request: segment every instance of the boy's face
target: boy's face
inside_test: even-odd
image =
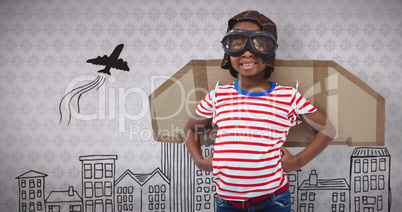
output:
[[[266,67],[263,63],[262,59],[255,56],[248,50],[246,50],[242,56],[236,57],[230,56],[230,58],[231,64],[234,69],[239,72],[240,75],[247,76],[253,76],[261,74],[263,78],[264,76],[264,71]],[[245,21],[241,22],[239,22],[233,25],[232,29],[252,30],[259,31],[261,30],[259,26],[256,23]]]

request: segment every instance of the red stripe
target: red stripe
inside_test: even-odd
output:
[[[246,129],[257,130],[273,132],[281,134],[281,133],[285,133],[288,131],[284,130],[277,130],[269,128],[255,126],[251,126],[235,125],[228,125],[226,126],[222,126],[217,130],[234,129]]]
[[[236,120],[245,121],[249,121],[260,122],[273,124],[284,127],[291,127],[288,125],[277,122],[265,119],[248,118],[242,117],[229,117],[231,118],[226,118],[220,119],[215,123],[219,123],[225,121],[231,121]]]
[[[198,107],[197,110],[197,111],[202,114],[209,116],[213,115],[211,114],[213,113],[207,113],[200,110],[199,109]]]
[[[214,150],[214,153],[233,153],[248,154],[265,154],[269,152],[265,151],[261,151],[245,150]]]
[[[268,178],[274,176],[278,171],[275,172],[261,175],[246,176],[242,175],[232,175],[226,174],[222,172],[214,173],[214,175],[221,175],[225,177],[236,179],[251,179]]]
[[[248,159],[232,158],[214,158],[213,161],[222,161],[239,162],[264,162],[276,159],[280,158],[279,157],[279,155],[274,155],[276,156],[266,158],[258,159]]]
[[[216,107],[214,108],[219,109],[220,107],[227,106],[244,105],[260,106],[267,107],[275,109],[288,113],[288,110],[284,108],[283,108],[273,105],[261,103],[251,102],[243,103],[245,102],[231,102],[220,105],[216,105]]]
[[[223,133],[225,134],[220,134],[216,136],[216,138],[227,137],[238,137],[236,136],[243,137],[247,137],[260,138],[272,140],[276,140],[279,138],[275,138],[271,136],[255,134],[247,133]]]
[[[233,96],[235,97],[227,98],[223,98],[218,100],[217,103],[218,103],[230,100],[261,100],[267,102],[271,102],[285,105],[290,106],[289,102],[274,100],[265,98],[257,97],[253,97],[245,96],[247,97],[241,96]],[[245,103],[243,102],[242,102],[243,104]]]
[[[298,109],[300,110],[309,105],[311,103],[307,101]]]
[[[296,102],[296,104],[300,104],[299,103],[303,97],[300,95]]]
[[[282,161],[280,160],[276,160],[279,161],[275,164],[261,167],[241,167],[223,166],[213,166],[213,168],[217,170],[219,169],[223,169],[239,171],[259,171],[269,169],[271,169],[278,166],[278,164]]]
[[[260,183],[248,184],[231,183],[227,182],[220,178],[217,179],[222,183],[222,184],[230,186],[239,187],[254,187],[265,186],[277,181],[281,180],[282,177],[277,178],[273,179],[272,180]],[[220,190],[225,191],[227,191],[237,193],[243,193],[256,192],[257,190],[243,191],[239,191],[225,190],[220,188]],[[274,174],[279,173],[277,172],[282,172],[281,168],[280,170],[279,168]],[[217,184],[218,186],[220,185],[218,184]],[[245,179],[247,179],[246,177]],[[261,189],[257,189],[259,190]],[[215,174],[214,175],[215,177]]]
[[[246,145],[255,146],[270,147],[274,146],[273,144],[261,143],[255,142],[243,141],[245,142],[241,141],[229,141],[227,142],[219,142],[215,143],[215,146],[228,145]]]
[[[279,115],[279,114],[266,111],[255,110],[247,109],[234,109],[232,110],[226,110],[218,113],[217,116],[222,114],[231,113],[239,112],[250,113],[262,114],[274,116],[282,119],[286,120],[288,119],[284,117]]]

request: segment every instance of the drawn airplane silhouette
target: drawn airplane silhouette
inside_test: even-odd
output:
[[[97,65],[103,65],[106,67],[103,69],[98,71],[98,72],[103,73],[110,75],[111,75],[110,70],[112,68],[113,68],[125,71],[129,71],[129,66],[128,68],[127,62],[120,58],[118,59],[119,56],[124,46],[124,44],[119,44],[121,45],[116,46],[114,50],[110,56],[105,55],[102,57],[98,56],[97,58],[90,59],[86,62],[91,63]]]

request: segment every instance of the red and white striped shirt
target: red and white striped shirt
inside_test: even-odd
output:
[[[272,81],[270,90],[264,92],[252,93],[242,90],[237,86],[237,79],[233,84],[218,86],[207,95],[198,105],[196,111],[199,116],[212,119],[213,124],[218,124],[218,130],[214,148],[213,169],[214,180],[217,187],[217,194],[224,199],[240,201],[274,192],[289,182],[287,176],[281,167],[280,148],[285,141],[290,127],[301,123],[299,114],[313,113],[317,110],[294,88],[281,86]]]

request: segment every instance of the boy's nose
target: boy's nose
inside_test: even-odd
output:
[[[253,55],[250,50],[245,50],[245,51],[242,56],[243,57],[253,57]]]

